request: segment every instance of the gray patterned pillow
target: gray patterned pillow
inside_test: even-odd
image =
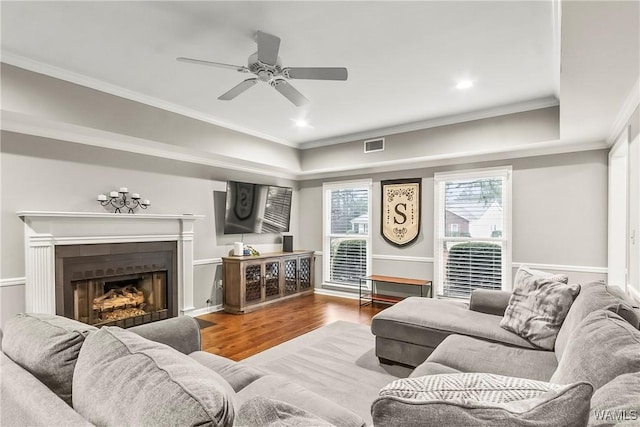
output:
[[[483,373],[460,373],[435,375],[397,380],[384,387],[372,407],[374,425],[398,425],[407,426],[430,425],[465,425],[488,426],[531,425],[542,426],[584,426],[589,415],[589,400],[593,391],[591,385],[585,382],[558,387],[550,383],[526,379]]]
[[[571,285],[553,280],[557,277],[525,274],[519,277],[502,320],[500,326],[521,336],[542,349],[553,350],[558,332],[575,298],[579,293],[581,285],[575,284]]]
[[[514,280],[514,287],[518,287],[522,284],[524,280],[529,278],[533,276],[543,277],[555,282],[568,283],[568,276],[564,274],[556,274],[530,268],[526,266],[521,266],[518,270],[515,275]]]

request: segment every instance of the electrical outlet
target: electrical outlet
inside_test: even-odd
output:
[[[218,280],[217,285],[217,289],[223,289],[223,285],[222,280]]]
[[[206,302],[206,304],[211,304],[211,299],[207,299]]]

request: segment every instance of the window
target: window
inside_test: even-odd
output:
[[[511,290],[511,244],[510,240],[511,228],[511,167],[505,167],[450,173],[439,173],[434,175],[435,191],[435,263],[434,274],[438,295],[446,297],[461,298],[468,298],[475,288]]]
[[[324,220],[323,239],[323,281],[327,284],[341,286],[358,286],[360,277],[368,275],[370,270],[371,248],[370,222],[371,214],[371,201],[372,185],[371,180],[364,180],[323,184],[323,216]]]

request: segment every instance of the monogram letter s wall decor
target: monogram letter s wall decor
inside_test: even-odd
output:
[[[418,237],[420,229],[421,209],[421,178],[413,179],[391,180],[381,181],[382,199],[381,205],[382,209],[381,216],[381,234],[385,240],[397,246],[403,246],[412,242]]]

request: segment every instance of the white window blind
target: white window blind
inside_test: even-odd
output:
[[[511,167],[496,169],[487,169],[463,172],[436,174],[434,178],[436,215],[435,232],[435,276],[438,294],[445,297],[460,298],[468,298],[474,289],[510,289],[511,265],[510,247],[511,215],[511,186],[510,181]]]
[[[371,239],[370,231],[371,205],[371,180],[334,183],[323,184],[324,200],[324,206],[323,279],[325,283],[335,285],[358,286],[359,277],[369,275]]]
[[[289,229],[290,221],[290,214],[292,194],[291,188],[273,186],[269,186],[267,196],[264,213],[263,232],[268,232],[277,233]]]

